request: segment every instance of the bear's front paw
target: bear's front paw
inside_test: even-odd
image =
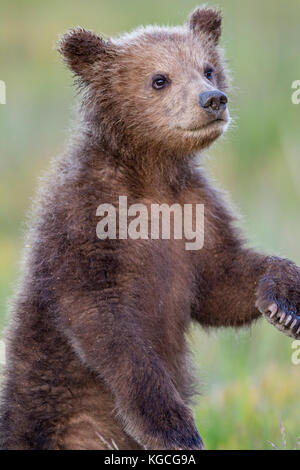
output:
[[[153,429],[153,422],[151,423],[152,427],[152,431],[150,435],[146,436],[145,447],[148,450],[204,450],[204,444],[195,426],[194,421],[190,412],[184,408],[179,406],[175,409],[169,408],[168,411],[163,413],[165,417],[160,426],[155,425],[154,430]]]
[[[176,440],[176,444],[174,443],[167,444],[165,448],[167,450],[204,450],[204,445],[202,439],[198,433],[197,432],[192,436],[186,436],[188,435],[181,436],[177,436]]]
[[[276,327],[280,331],[281,331],[286,335],[290,337],[295,339],[299,339],[300,335],[300,316],[295,313],[290,308],[286,307],[279,308],[277,304],[272,304],[267,312],[263,314],[267,321]]]
[[[300,269],[290,261],[271,258],[271,262],[266,273],[260,280],[256,294],[257,296],[256,306],[270,324],[274,325],[279,330],[288,336],[297,339],[300,337]]]

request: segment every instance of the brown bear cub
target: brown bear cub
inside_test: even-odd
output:
[[[0,428],[0,446],[4,449],[201,449],[203,444],[194,422],[190,406],[194,388],[190,370],[185,335],[192,321],[207,327],[237,327],[249,324],[262,314],[281,329],[295,337],[299,335],[300,271],[291,261],[263,255],[245,247],[243,239],[235,227],[235,218],[198,165],[197,155],[221,136],[229,121],[226,93],[226,75],[218,43],[221,30],[220,12],[204,8],[195,10],[184,27],[165,28],[147,27],[117,39],[105,40],[93,33],[80,28],[69,32],[62,38],[59,47],[66,63],[77,77],[83,92],[80,125],[65,155],[57,161],[40,192],[29,237],[22,282],[13,306],[13,320],[8,341],[8,361],[2,396]],[[153,238],[146,236],[133,238],[121,236],[98,238],[96,228],[98,222],[97,209],[100,204],[111,204],[118,209],[119,196],[126,196],[129,205],[140,203],[150,211],[151,205],[200,204],[204,206],[204,243],[201,249],[188,250],[185,245],[187,237]]]

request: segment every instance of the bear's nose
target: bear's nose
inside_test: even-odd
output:
[[[222,92],[218,90],[216,90],[212,91],[202,92],[199,97],[199,102],[201,107],[207,112],[216,116],[217,117],[221,112],[225,110],[228,100],[227,96]]]

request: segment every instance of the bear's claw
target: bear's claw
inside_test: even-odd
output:
[[[293,338],[298,339],[300,335],[300,317],[293,312],[289,311],[285,311],[284,307],[279,308],[276,303],[271,304],[266,313],[263,314],[267,321],[277,328],[278,330],[282,332],[288,336]]]

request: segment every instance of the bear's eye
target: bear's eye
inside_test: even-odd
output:
[[[209,67],[207,67],[204,72],[205,77],[209,80],[211,81],[212,80],[214,75],[214,71],[213,68]]]
[[[168,78],[163,75],[155,75],[152,80],[152,87],[157,90],[161,89],[165,87],[169,84],[169,82]]]

